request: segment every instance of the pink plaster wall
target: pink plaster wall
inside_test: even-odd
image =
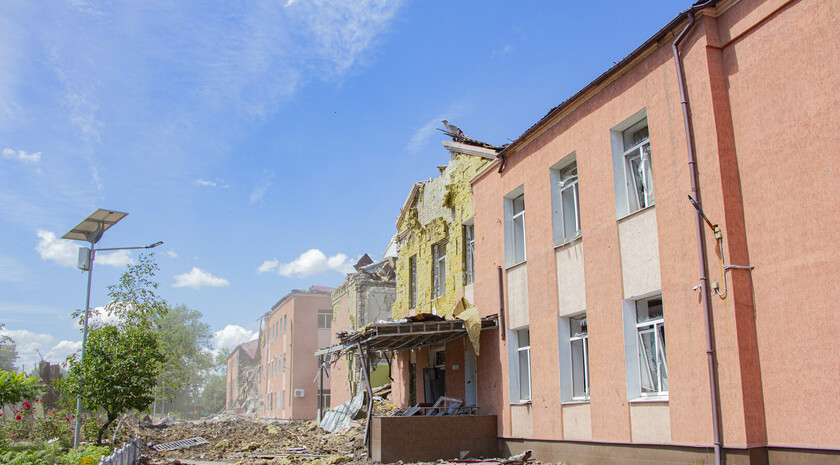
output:
[[[318,384],[313,382],[317,373],[317,360],[313,353],[319,348],[318,339],[318,310],[331,309],[331,299],[328,293],[293,292],[281,305],[273,310],[265,319],[266,328],[286,317],[286,336],[279,336],[275,339],[266,341],[263,351],[263,379],[260,392],[262,396],[270,392],[275,392],[280,396],[285,389],[285,410],[278,409],[276,400],[268,409],[261,410],[261,418],[316,419]],[[267,370],[267,362],[273,355],[286,353],[286,371],[275,374]],[[302,398],[294,397],[294,389],[303,389],[305,394]],[[329,389],[329,382],[325,380],[325,389]]]
[[[331,367],[330,379],[331,399],[331,406],[337,406],[351,399],[351,388],[347,377],[348,374],[346,358],[344,357]],[[349,294],[345,293],[338,299],[333,301],[333,308],[334,319],[332,325],[331,337],[329,345],[334,345],[340,342],[336,334],[339,330],[352,328],[349,316]]]
[[[731,291],[726,300],[712,297],[725,445],[736,447],[770,444],[838,448],[840,397],[840,321],[830,305],[840,299],[838,182],[840,41],[837,3],[825,0],[808,2],[742,0],[716,18],[702,17],[681,46],[691,104],[703,209],[723,230],[727,262],[756,265],[754,274],[734,270],[727,279]],[[693,288],[699,281],[693,209],[685,197],[690,191],[684,126],[669,40],[581,103],[523,148],[510,154],[503,174],[493,171],[474,182],[476,249],[476,304],[484,316],[499,309],[497,265],[504,267],[504,196],[520,186],[525,186],[528,286],[530,308],[534,439],[563,439],[559,392],[556,268],[552,235],[549,166],[575,151],[579,174],[583,254],[590,342],[592,440],[627,443],[633,441],[627,400],[621,303],[623,295],[609,130],[641,109],[647,110],[652,152],[662,291],[668,340],[671,441],[676,444],[705,445],[712,443],[712,432],[702,304]],[[498,406],[500,436],[511,434],[507,379],[507,341],[483,336],[479,365],[479,400]],[[720,281],[719,263],[713,236],[705,231],[711,280]]]

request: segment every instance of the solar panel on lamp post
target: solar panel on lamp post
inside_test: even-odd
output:
[[[62,238],[72,240],[90,242],[90,248],[80,247],[79,252],[78,268],[88,272],[86,299],[84,310],[83,338],[81,352],[80,363],[84,361],[85,349],[88,331],[88,324],[90,304],[90,295],[93,263],[95,259],[95,245],[101,238],[105,231],[125,217],[127,213],[103,209],[98,209],[75,227],[65,234]],[[77,398],[74,438],[74,448],[78,447],[79,443],[80,429],[79,417],[82,409],[82,398],[80,394]],[[164,243],[160,241],[147,246],[133,247],[107,248],[97,249],[101,251],[110,251],[154,248]]]

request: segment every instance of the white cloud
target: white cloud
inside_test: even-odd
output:
[[[62,266],[69,267],[74,267],[77,265],[79,245],[70,240],[58,239],[55,233],[44,230],[38,230],[36,233],[40,240],[36,247],[36,251],[40,254],[42,260],[50,260]]]
[[[232,350],[240,344],[257,338],[258,332],[249,330],[237,325],[228,325],[222,330],[218,331],[213,334],[213,341],[217,352],[220,349],[225,349]]]
[[[36,234],[40,238],[39,242],[36,246],[36,250],[40,255],[43,260],[50,260],[64,267],[75,267],[78,262],[78,252],[80,245],[73,241],[57,238],[56,234],[52,232],[44,230],[38,230]],[[120,268],[134,263],[129,250],[122,250],[108,253],[96,254],[95,263],[101,265],[112,266]]]
[[[108,314],[102,305],[91,309],[89,316],[89,326],[100,325],[116,325],[120,322],[120,318],[114,314]],[[83,327],[77,319],[73,324],[74,328],[79,330]]]
[[[172,258],[176,258],[178,257],[177,253],[172,250],[169,250],[165,252],[165,256],[166,255]]]
[[[60,363],[64,361],[66,357],[81,350],[82,345],[82,341],[76,341],[62,340],[44,354],[44,358],[52,363]]]
[[[406,149],[410,154],[415,154],[422,150],[431,138],[436,134],[446,137],[436,129],[443,128],[442,120],[446,119],[450,121],[464,114],[466,110],[467,104],[461,101],[459,101],[450,105],[446,111],[432,118],[419,128],[414,133],[406,145]]]
[[[444,119],[440,115],[435,117],[426,123],[413,134],[406,147],[407,151],[412,154],[416,154],[427,144],[429,139],[437,132],[435,128],[442,127],[441,119]]]
[[[129,250],[121,250],[113,252],[100,254],[98,252],[95,257],[95,263],[98,265],[104,265],[117,267],[121,268],[134,263]]]
[[[276,259],[268,260],[263,262],[257,269],[257,273],[262,273],[274,271],[278,268],[280,262]]]
[[[37,352],[39,351],[45,355],[48,350],[54,346],[56,340],[51,334],[37,333],[22,329],[11,330],[7,329],[1,329],[0,334],[11,337],[15,342],[19,358],[16,363],[18,370],[25,366],[28,372],[41,359]],[[57,362],[62,360],[48,360]]]
[[[494,50],[492,53],[492,58],[497,58],[501,57],[510,53],[514,50],[514,47],[508,44],[509,45],[505,45],[502,49],[498,50]]]
[[[249,199],[251,204],[256,203],[262,201],[269,188],[272,184],[272,180],[274,176],[274,172],[269,172],[271,173],[266,173],[262,180],[254,187],[250,194]]]
[[[310,249],[303,253],[297,258],[291,262],[287,263],[273,263],[276,261],[269,261],[265,262],[258,268],[258,272],[262,269],[266,271],[273,271],[275,268],[280,276],[301,278],[331,270],[343,273],[351,273],[354,271],[353,266],[357,260],[352,260],[346,255],[341,253],[328,257],[321,251],[317,249]]]
[[[194,266],[190,272],[185,273],[174,276],[175,282],[172,287],[190,287],[194,289],[197,289],[208,286],[213,287],[225,287],[229,285],[229,282],[225,279],[214,276],[208,272]]]
[[[3,157],[9,159],[15,159],[25,163],[32,164],[40,162],[41,158],[41,152],[32,153],[28,153],[22,150],[15,151],[15,150],[9,148],[5,148],[2,152]]]
[[[52,363],[63,363],[67,356],[81,349],[81,341],[62,340],[55,344],[56,339],[54,336],[44,333],[36,333],[22,329],[1,329],[0,334],[11,337],[15,342],[19,357],[16,363],[19,370],[25,368],[27,372],[31,371],[43,357],[43,359]]]
[[[226,182],[218,180],[216,181],[210,181],[202,179],[195,180],[196,185],[207,187],[212,187],[227,188],[230,186]]]

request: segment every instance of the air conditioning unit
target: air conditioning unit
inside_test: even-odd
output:
[[[294,392],[294,397],[299,398],[303,398],[305,394],[305,393],[304,389],[295,389]]]

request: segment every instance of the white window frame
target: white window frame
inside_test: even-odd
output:
[[[509,342],[508,347],[509,365],[509,380],[510,402],[514,404],[531,403],[533,392],[531,366],[531,357],[530,334],[528,326],[509,331]],[[523,341],[527,338],[527,344]]]
[[[444,240],[437,243],[432,246],[433,264],[433,278],[432,282],[433,286],[433,298],[437,299],[444,296],[446,293],[446,255],[447,241]]]
[[[634,299],[623,300],[623,309],[626,377],[627,383],[627,393],[629,401],[642,401],[646,400],[667,401],[669,396],[668,386],[667,343],[664,339],[665,330],[664,309],[662,303],[661,291]],[[653,376],[648,368],[650,358],[645,356],[650,354],[642,341],[645,334],[653,334],[653,362],[655,370]],[[662,308],[661,313],[654,313],[653,318],[649,317],[648,308],[649,303],[654,303],[654,307]]]
[[[636,340],[638,353],[640,375],[640,396],[668,396],[668,375],[664,320],[664,311],[660,316],[652,318],[642,317],[640,305],[644,306],[644,314],[647,315],[647,306],[651,302],[658,302],[661,308],[661,297],[636,301],[636,330],[637,336]],[[645,346],[643,338],[645,334],[653,334],[653,362],[655,366],[653,371],[650,366],[651,361],[649,351]],[[645,384],[646,378],[650,387],[646,391]]]
[[[619,220],[638,211],[653,207],[655,203],[654,192],[654,183],[652,171],[652,150],[649,121],[647,117],[647,110],[643,108],[610,130],[616,216]],[[641,171],[633,170],[634,163],[641,168]],[[638,187],[642,187],[640,199]]]
[[[654,205],[654,186],[652,176],[650,142],[647,122],[646,118],[622,132],[622,139],[624,146],[624,152],[625,184],[627,191],[628,212],[631,213]],[[638,140],[630,140],[636,134],[644,130],[647,134]],[[637,159],[637,164],[634,170],[634,163]],[[640,187],[642,192],[640,197]]]
[[[332,310],[318,310],[318,330],[327,330],[331,329],[331,324],[333,316]]]
[[[475,279],[475,264],[474,260],[475,248],[475,244],[474,225],[470,224],[466,224],[463,226],[464,232],[464,241],[465,247],[464,262],[464,284],[467,285],[473,284]]]
[[[525,262],[527,259],[527,251],[526,246],[527,238],[526,229],[524,187],[520,186],[509,194],[504,198],[505,230],[505,265],[507,269]],[[521,204],[521,211],[519,208]]]
[[[560,246],[580,236],[581,232],[578,175],[578,170],[574,153],[551,168],[550,173],[552,200],[552,217],[554,246]],[[573,212],[573,224],[567,224],[566,211],[566,204],[563,199],[571,195]],[[572,232],[567,232],[568,226],[572,226]]]
[[[570,322],[570,337],[569,337],[571,361],[572,364],[569,371],[571,384],[572,400],[588,400],[590,396],[589,352],[588,329],[587,325],[586,314],[569,318]],[[574,346],[576,342],[580,343],[580,358],[579,362],[582,367],[580,375],[576,375],[575,367],[577,362]],[[582,376],[583,395],[575,392],[575,385],[577,376]],[[574,326],[571,320],[578,320],[583,328],[582,332],[576,333],[572,330]]]

